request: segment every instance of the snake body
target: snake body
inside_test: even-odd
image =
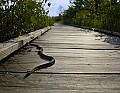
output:
[[[39,46],[34,44],[29,44],[32,46],[36,47],[36,49],[40,50],[38,51],[38,55],[39,55],[41,59],[48,61],[48,63],[37,66],[30,71],[28,71],[26,75],[25,75],[23,79],[27,78],[29,76],[36,71],[41,70],[39,69],[43,69],[53,66],[55,63],[55,59],[53,57],[45,55],[43,52],[43,48]]]

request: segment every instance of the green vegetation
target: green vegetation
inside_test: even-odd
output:
[[[71,0],[71,6],[69,6],[69,9],[64,11],[63,16],[63,21],[65,24],[72,25],[84,26],[103,29],[114,31],[120,31],[120,1],[118,0],[75,0]]]
[[[2,42],[9,39],[16,37],[19,37],[17,36],[22,35],[28,33],[37,29],[39,29],[53,24],[54,23],[52,19],[53,18],[51,18],[47,16],[49,11],[47,9],[45,12],[44,6],[47,5],[48,5],[49,8],[51,3],[46,0],[39,0],[39,3],[38,1],[37,3],[38,0],[0,0],[0,42]]]
[[[58,23],[62,21],[62,15],[60,13],[59,16],[57,16],[53,17],[54,21]]]

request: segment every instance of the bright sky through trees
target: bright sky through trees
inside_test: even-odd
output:
[[[65,10],[68,9],[69,1],[70,0],[49,0],[51,3],[51,5],[49,9],[50,11],[50,16],[57,16],[59,13],[59,6],[62,6]]]

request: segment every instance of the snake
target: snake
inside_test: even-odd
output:
[[[45,55],[43,52],[43,48],[35,44],[29,44],[32,46],[36,47],[37,50],[39,50],[37,54],[38,54],[41,59],[48,61],[48,63],[37,66],[31,70],[29,71],[27,71],[27,74],[22,78],[25,79],[26,78],[36,71],[50,67],[54,65],[55,63],[55,59],[51,56]]]

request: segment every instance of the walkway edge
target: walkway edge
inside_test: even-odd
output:
[[[11,39],[2,43],[0,43],[0,62],[2,60],[11,54],[25,45],[38,37],[42,36],[44,33],[51,29],[51,27],[46,27],[42,29],[40,29],[35,31],[22,36],[20,36],[17,38]]]
[[[83,28],[83,29],[87,29],[99,32],[107,34],[116,36],[120,37],[120,32],[116,32],[108,30],[96,28],[94,28],[83,26],[79,26],[75,25],[74,27]]]

